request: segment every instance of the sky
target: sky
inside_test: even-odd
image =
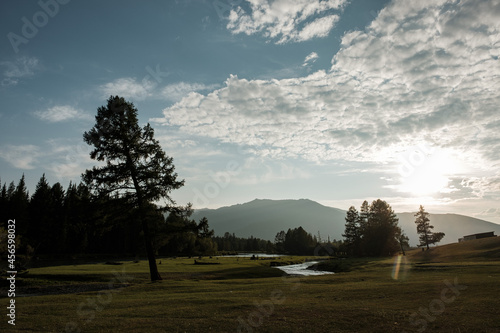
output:
[[[112,95],[120,95],[138,107],[140,125],[150,124],[167,155],[173,157],[178,176],[186,185],[170,194],[178,204],[193,203],[194,208],[214,208],[261,199],[311,199],[329,206],[345,209],[379,198],[387,201],[397,212],[417,211],[421,204],[431,213],[457,213],[500,223],[500,0],[391,0],[282,0],[104,1],[50,0],[32,1],[4,0],[0,4],[0,178],[2,183],[18,182],[24,173],[31,195],[43,173],[51,184],[79,183],[83,172],[97,163],[89,158],[90,147],[83,142],[82,134],[92,128],[97,110]]]

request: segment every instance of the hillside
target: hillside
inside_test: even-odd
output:
[[[222,236],[225,232],[234,233],[240,237],[248,237],[252,236],[273,241],[276,234],[280,231],[301,226],[308,232],[314,235],[320,234],[323,239],[341,239],[344,231],[345,215],[345,210],[325,206],[313,201],[305,199],[295,200],[266,200],[256,199],[250,202],[216,209],[202,209],[194,211],[193,218],[198,222],[204,215],[208,218],[210,227],[214,229],[216,235]],[[482,232],[495,231],[495,234],[500,235],[500,225],[471,217],[455,214],[431,214],[430,218],[435,231],[444,231],[446,235],[441,244],[453,243],[465,235]],[[418,242],[413,213],[399,213],[400,225],[410,239],[410,244],[414,247]]]
[[[494,231],[496,235],[500,235],[500,225],[482,220],[467,216],[455,214],[431,214],[429,216],[431,225],[433,225],[436,232],[444,232],[445,236],[439,244],[445,244],[458,242],[458,239],[466,235]],[[398,213],[399,224],[404,231],[410,236],[410,244],[413,245],[418,243],[418,238],[416,232],[414,213]]]
[[[407,253],[408,258],[414,262],[451,262],[474,261],[496,261],[500,260],[500,237],[494,237],[490,238],[486,238],[438,246],[433,248],[428,251],[414,250]]]

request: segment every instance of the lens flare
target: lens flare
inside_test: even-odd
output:
[[[407,261],[406,257],[402,255],[398,255],[394,260],[393,270],[392,271],[392,275],[391,275],[394,280],[398,280],[403,279],[406,277],[407,269]]]

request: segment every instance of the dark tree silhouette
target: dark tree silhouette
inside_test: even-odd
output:
[[[360,254],[360,250],[361,236],[362,236],[359,222],[360,222],[360,217],[358,212],[354,206],[351,206],[346,214],[345,221],[345,230],[343,236],[345,241],[345,245],[350,255],[356,255]]]
[[[276,251],[279,253],[284,253],[285,249],[284,248],[284,243],[286,238],[286,234],[285,231],[282,230],[276,234],[274,241],[275,243]]]
[[[405,255],[405,248],[409,247],[409,237],[403,232],[401,232],[399,236],[397,237],[402,253],[404,257]]]
[[[185,182],[177,180],[177,175],[174,171],[173,159],[164,153],[158,141],[154,139],[154,131],[149,124],[141,128],[138,123],[137,110],[133,104],[117,96],[112,96],[107,100],[107,105],[98,108],[94,127],[89,131],[84,133],[84,141],[95,148],[90,154],[91,158],[105,163],[105,165],[88,170],[82,175],[83,181],[95,192],[101,195],[112,195],[119,196],[133,208],[138,209],[138,216],[143,230],[150,271],[151,281],[161,280],[156,263],[152,240],[147,218],[147,211],[151,204],[163,199],[167,204],[160,209],[167,211],[179,210],[169,195],[172,190],[180,188]]]
[[[417,233],[419,234],[420,246],[426,246],[429,250],[429,244],[434,244],[440,241],[445,235],[444,233],[440,232],[435,233],[431,230],[435,227],[430,224],[429,213],[425,211],[424,206],[420,205],[419,211],[413,215],[416,217],[415,223],[417,224]]]
[[[360,208],[359,217],[359,227],[362,235],[367,226],[368,222],[370,218],[370,206],[367,200],[366,201],[365,199]]]
[[[369,206],[367,201],[364,201],[359,212],[352,206],[348,209],[345,220],[346,220],[344,236],[346,248],[350,254],[370,256],[384,256],[391,255],[399,249],[404,239],[401,239],[402,231],[398,224],[398,218],[388,203],[379,199],[374,201]]]
[[[399,247],[398,237],[401,233],[401,229],[398,225],[398,219],[395,213],[389,204],[381,199],[377,199],[370,204],[369,217],[365,229],[363,232],[363,241],[366,252],[367,255],[382,256],[388,256],[398,251]]]

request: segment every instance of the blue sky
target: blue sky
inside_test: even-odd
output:
[[[0,176],[2,182],[18,181],[24,172],[31,194],[43,172],[51,183],[79,182],[81,173],[95,164],[88,156],[90,148],[82,142],[82,134],[93,126],[93,117],[110,95],[120,95],[137,105],[141,125],[150,122],[166,153],[173,158],[179,177],[185,179],[185,186],[171,194],[179,204],[194,203],[195,208],[222,206],[246,202],[255,198],[288,199],[308,198],[330,206],[346,209],[351,205],[359,206],[364,199],[383,198],[398,211],[416,211],[421,203],[432,213],[460,213],[500,223],[500,113],[500,3],[496,1],[441,1],[306,0],[127,1],[95,1],[59,0],[19,1],[7,0],[0,3]]]

